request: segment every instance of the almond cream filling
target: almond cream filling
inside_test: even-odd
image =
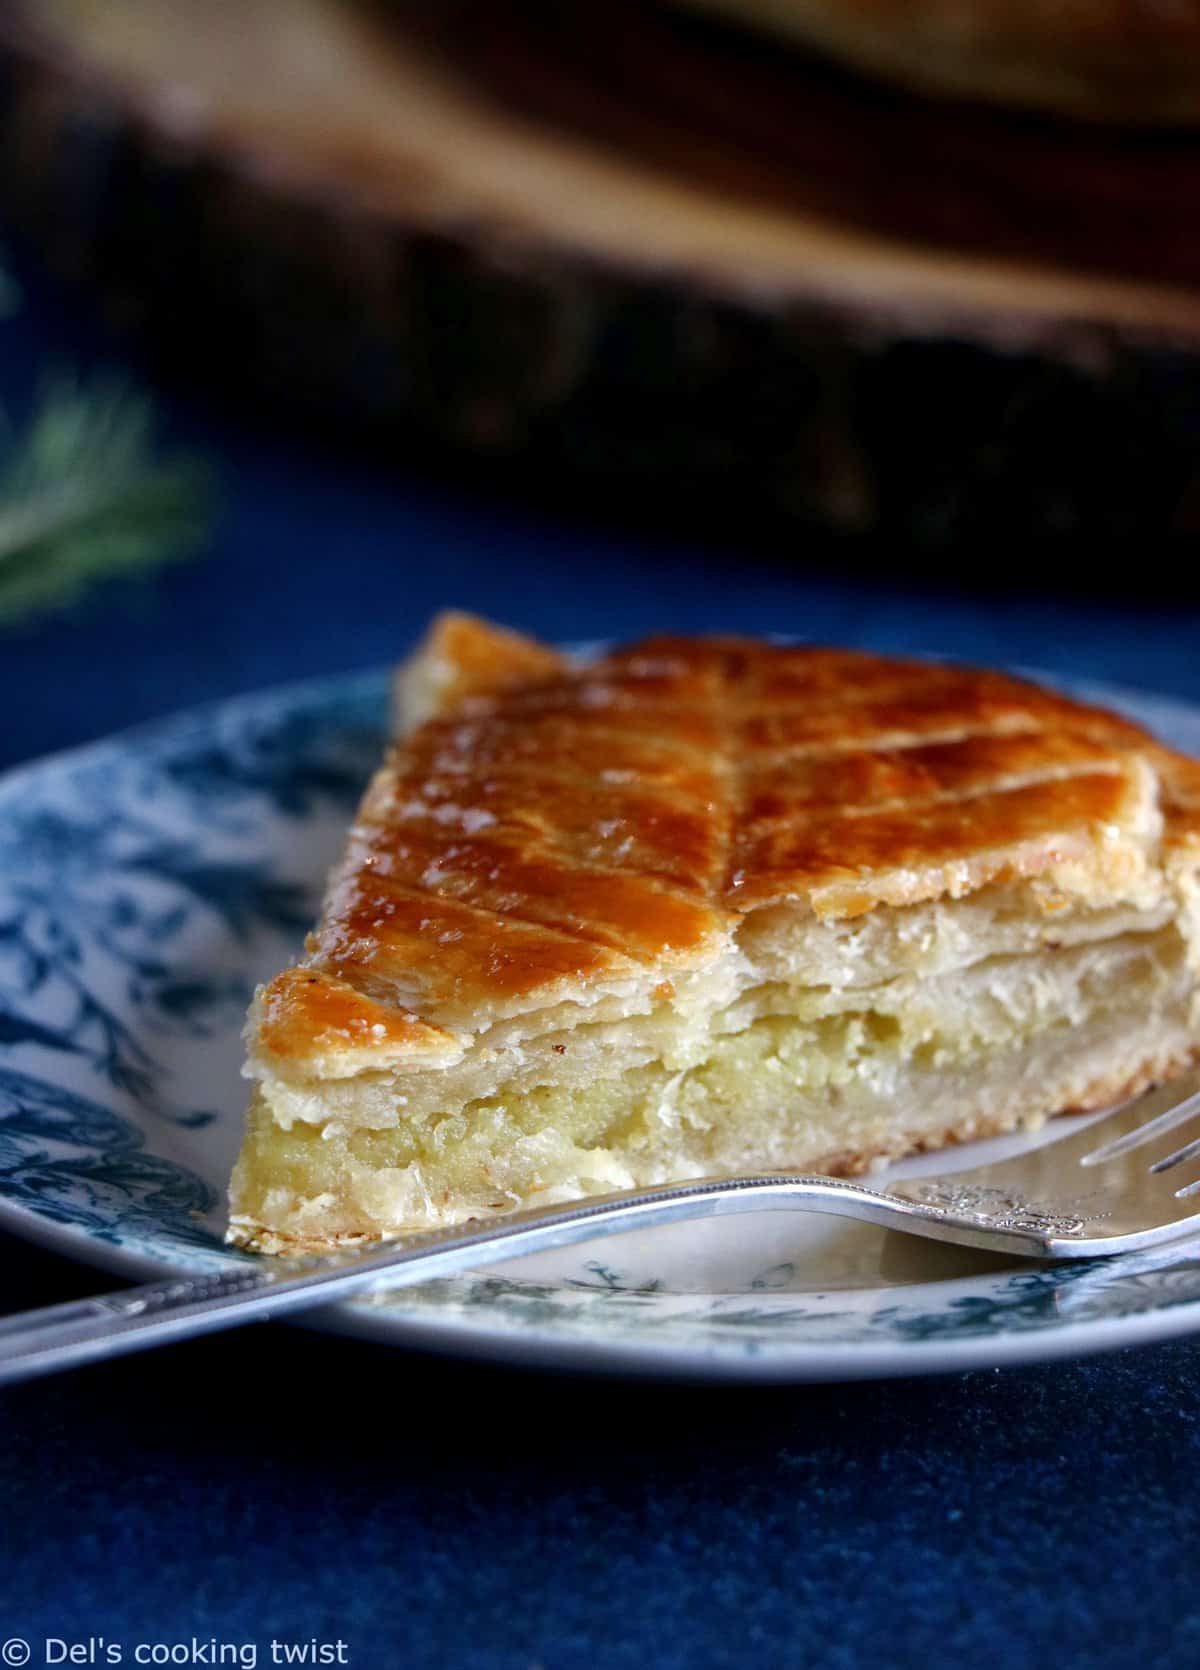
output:
[[[1064,1106],[1124,1090],[1128,1079],[1185,1058],[1193,1046],[1192,983],[1185,942],[1174,925],[1145,926],[1063,947],[1052,956],[996,952],[932,978],[913,971],[875,985],[806,986],[797,975],[742,987],[723,1007],[684,1011],[665,999],[647,1011],[488,1048],[482,1039],[466,1062],[444,1072],[363,1074],[310,1087],[267,1080],[256,1095],[247,1144],[234,1181],[235,1224],[262,1246],[302,1241],[310,1222],[314,1239],[371,1235],[509,1209],[518,1201],[560,1198],[752,1165],[849,1169],[942,1140],[1034,1123]],[[1073,923],[1079,937],[1097,925]]]

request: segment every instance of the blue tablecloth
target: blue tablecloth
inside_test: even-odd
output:
[[[108,1646],[223,1644],[269,1665],[271,1640],[321,1644],[361,1670],[627,1666],[1063,1665],[1067,1670],[1200,1665],[1198,1341],[1050,1368],[846,1388],[710,1389],[571,1380],[453,1364],[276,1327],[204,1341],[12,1389],[0,1396],[0,1640],[28,1639],[39,1666],[47,1640],[88,1644],[100,1665]],[[0,764],[13,763],[179,706],[302,675],[393,660],[437,606],[463,605],[557,638],[623,635],[658,628],[776,630],[885,649],[925,650],[1101,677],[1200,698],[1197,609],[1184,585],[1169,599],[1148,552],[1119,600],[1058,590],[1052,564],[1014,589],[997,557],[958,560],[954,580],[919,579],[904,555],[795,535],[787,549],[743,551],[601,533],[410,480],[400,457],[391,476],[327,458],[312,442],[270,435],[168,389],[168,438],[213,453],[224,475],[224,515],[208,557],[147,584],[112,586],[80,611],[1,638]],[[18,417],[43,367],[114,356],[84,309],[33,289],[18,320],[0,327],[0,397]],[[104,1279],[0,1237],[0,1310],[92,1292]]]

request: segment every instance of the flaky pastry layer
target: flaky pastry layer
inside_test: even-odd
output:
[[[255,1097],[232,1192],[234,1237],[267,1248],[369,1238],[547,1199],[748,1165],[843,1169],[1087,1105],[1181,1067],[1193,1054],[1200,770],[1122,719],[1004,675],[748,641],[659,639],[582,664],[466,617],[446,617],[398,682],[407,728],[370,785],[305,960],[259,992],[247,1034]]]

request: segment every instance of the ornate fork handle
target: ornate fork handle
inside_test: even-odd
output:
[[[368,1250],[308,1258],[250,1259],[225,1272],[178,1277],[0,1319],[0,1384],[159,1344],[327,1304],[377,1286],[393,1287],[474,1269],[496,1261],[641,1227],[732,1212],[797,1206],[895,1225],[902,1216],[920,1233],[938,1234],[938,1207],[891,1200],[851,1183],[820,1177],[770,1174],[655,1187],[617,1196],[561,1204],[420,1234]],[[1038,1239],[1009,1230],[1004,1243],[1014,1251],[1037,1254],[1045,1249]]]

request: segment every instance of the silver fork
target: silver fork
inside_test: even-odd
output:
[[[853,1218],[924,1236],[1032,1258],[1079,1258],[1137,1250],[1200,1230],[1200,1175],[1188,1181],[1187,1165],[1200,1158],[1200,1138],[1179,1142],[1186,1123],[1200,1119],[1200,1071],[1126,1104],[1109,1116],[1071,1120],[1068,1134],[1013,1158],[954,1172],[869,1185],[825,1176],[767,1173],[670,1184],[521,1211],[488,1221],[417,1234],[370,1250],[302,1258],[242,1257],[234,1267],[215,1274],[186,1275],[0,1319],[0,1384],[198,1334],[302,1311],[373,1289],[389,1289],[623,1231],[750,1210],[805,1210]]]

